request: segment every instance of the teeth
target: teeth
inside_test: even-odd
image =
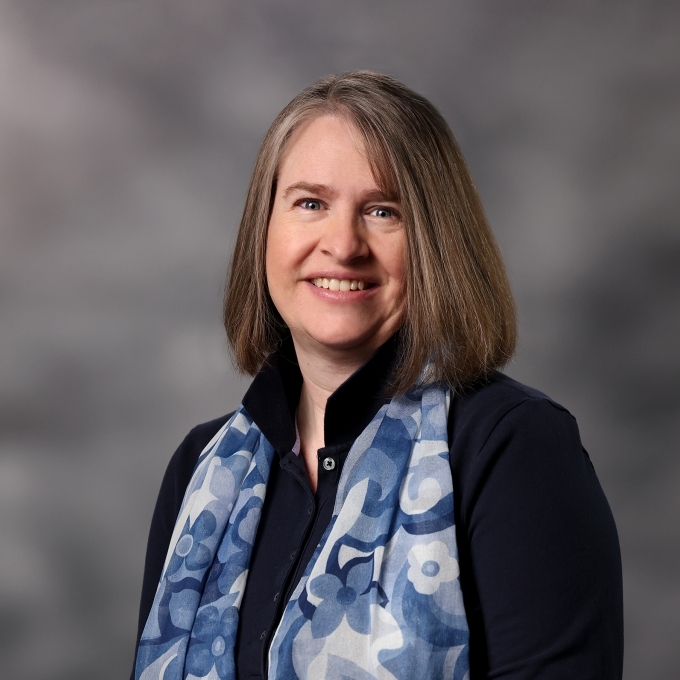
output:
[[[364,290],[366,286],[365,282],[361,280],[340,279],[319,277],[312,280],[315,286],[336,291]]]

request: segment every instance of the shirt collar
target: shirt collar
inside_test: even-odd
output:
[[[254,379],[243,400],[243,406],[278,453],[284,455],[295,448],[296,440],[295,415],[302,385],[302,380],[292,340],[289,335],[282,342],[280,348],[269,357]],[[385,388],[393,369],[396,357],[397,336],[393,336],[373,354],[369,360],[353,374],[329,397],[326,408],[324,423],[325,446],[350,445],[369,423],[382,405],[389,400],[385,393]]]

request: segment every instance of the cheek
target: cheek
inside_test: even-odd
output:
[[[389,251],[389,256],[385,260],[385,268],[391,280],[390,309],[390,314],[397,314],[401,317],[406,306],[406,276],[407,272],[406,255],[406,246],[405,237],[397,241]]]
[[[272,300],[276,303],[280,296],[284,283],[282,279],[282,275],[283,269],[282,264],[285,258],[285,254],[282,250],[283,241],[280,237],[280,230],[274,225],[270,224],[267,235],[265,261],[267,283]]]
[[[271,266],[276,267],[281,261],[286,259],[289,246],[290,240],[286,223],[276,213],[276,205],[274,210],[267,229],[266,250],[266,259],[267,267]]]
[[[402,289],[405,287],[406,267],[406,242],[405,235],[403,232],[389,244],[389,248],[385,248],[384,266],[392,280]]]
[[[265,257],[266,279],[271,298],[281,315],[285,317],[285,308],[289,303],[290,297],[293,293],[299,270],[300,251],[297,242],[287,225],[272,219],[270,223],[267,236]]]

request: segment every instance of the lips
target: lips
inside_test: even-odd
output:
[[[316,287],[328,289],[332,291],[360,291],[373,286],[373,283],[358,279],[342,279],[334,278],[318,277],[311,280],[311,281]]]

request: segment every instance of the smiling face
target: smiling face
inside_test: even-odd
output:
[[[363,362],[399,328],[404,308],[404,279],[406,240],[398,202],[381,191],[374,178],[358,133],[346,119],[325,115],[304,122],[294,133],[282,157],[267,238],[266,257],[267,284],[274,304],[291,332],[297,351],[327,351]]]

